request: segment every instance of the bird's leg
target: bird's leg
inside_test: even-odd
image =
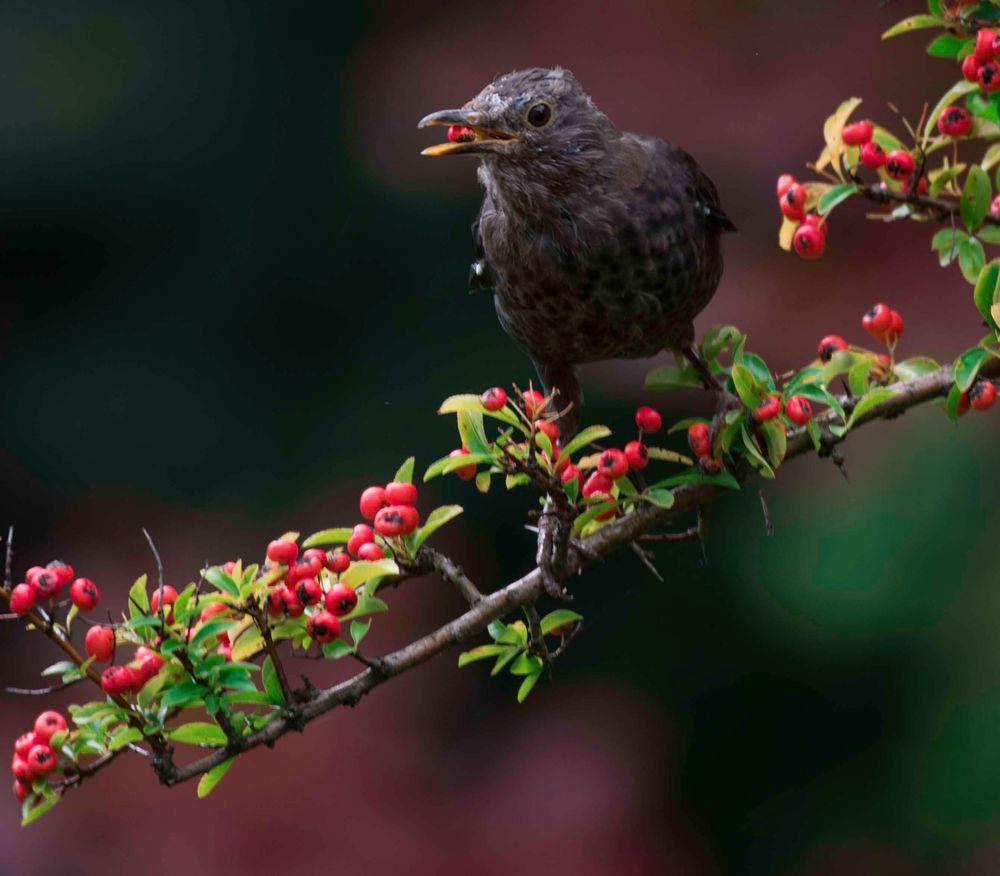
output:
[[[556,422],[559,427],[561,439],[565,442],[576,433],[580,420],[580,411],[583,401],[582,390],[573,366],[566,363],[537,363],[536,367],[546,394],[554,393],[553,402],[550,409],[550,413],[561,413]]]

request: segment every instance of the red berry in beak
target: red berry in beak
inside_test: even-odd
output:
[[[447,138],[449,142],[468,142],[474,140],[476,136],[474,130],[465,126],[459,125],[451,125],[447,131]]]

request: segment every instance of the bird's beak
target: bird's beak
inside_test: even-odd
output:
[[[418,123],[419,128],[434,126],[458,126],[468,129],[468,134],[454,141],[435,145],[422,150],[422,155],[433,156],[504,151],[517,141],[517,137],[510,133],[485,126],[485,119],[481,113],[456,109],[434,112],[424,118]]]

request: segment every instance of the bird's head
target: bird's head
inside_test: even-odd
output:
[[[461,108],[432,113],[420,121],[419,126],[458,126],[469,130],[453,141],[428,147],[421,154],[431,156],[469,154],[477,155],[495,165],[497,169],[519,167],[528,172],[540,166],[549,172],[580,167],[604,156],[609,140],[620,138],[620,133],[583,90],[570,71],[558,68],[534,68],[501,75]]]

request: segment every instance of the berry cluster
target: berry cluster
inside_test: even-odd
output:
[[[793,248],[803,259],[817,259],[825,253],[827,234],[827,221],[816,214],[804,212],[808,196],[807,189],[790,174],[780,176],[777,185],[777,195],[781,211],[788,219],[799,223],[793,237]]]
[[[961,71],[963,76],[967,81],[977,83],[983,92],[990,93],[1000,89],[1000,64],[995,60],[1000,53],[1000,32],[991,28],[983,28],[977,32],[974,52],[961,62]]]
[[[13,792],[18,801],[23,803],[31,790],[32,783],[45,777],[56,768],[58,761],[58,753],[59,738],[53,738],[67,730],[67,722],[63,715],[58,712],[49,710],[38,715],[32,729],[15,740],[12,764],[12,771],[14,779]]]
[[[74,606],[81,611],[89,611],[97,606],[100,596],[98,589],[92,580],[85,578],[74,578],[74,569],[61,561],[53,560],[44,567],[36,566],[29,569],[25,576],[25,581],[16,585],[11,592],[10,607],[13,612],[22,616],[30,613],[38,601],[56,601],[65,586],[69,584],[69,596]]]

